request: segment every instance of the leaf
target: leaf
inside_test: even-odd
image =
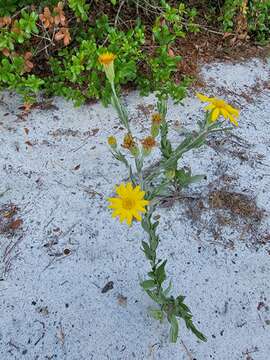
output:
[[[178,321],[175,316],[176,315],[171,315],[169,321],[171,323],[170,334],[170,341],[174,343],[176,343],[178,337],[179,329]]]
[[[202,333],[196,328],[191,319],[189,319],[188,324],[186,321],[187,328],[188,328],[192,331],[194,335],[196,335],[198,339],[200,339],[202,341],[206,342],[207,340],[207,339],[203,333]]]
[[[195,176],[191,176],[190,179],[190,183],[193,183],[198,182],[205,179],[207,177],[204,175],[193,175]]]
[[[154,255],[154,253],[150,248],[148,244],[144,241],[142,241],[142,243],[143,249],[142,249],[147,259],[152,260]]]
[[[9,224],[9,228],[12,230],[16,230],[23,224],[23,220],[21,219],[17,219],[13,221]]]
[[[161,305],[165,304],[164,303],[164,300],[159,297],[161,296],[159,296],[154,292],[149,290],[145,290],[149,297],[158,304]]]
[[[166,298],[170,292],[172,288],[172,284],[171,279],[168,286],[163,292],[163,294]]]
[[[149,311],[149,315],[156,320],[161,321],[163,320],[164,316],[164,315],[163,311],[158,309],[152,308],[150,308]]]
[[[152,289],[156,287],[156,282],[153,280],[146,280],[140,283],[140,284],[143,288],[145,290]]]
[[[160,283],[158,284],[162,284],[163,282],[166,278],[165,267],[167,260],[164,260],[160,266],[155,270],[155,274],[158,282]]]

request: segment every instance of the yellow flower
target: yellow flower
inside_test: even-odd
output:
[[[103,65],[105,73],[107,78],[110,82],[112,84],[114,80],[115,75],[114,70],[114,61],[116,57],[116,55],[112,53],[108,52],[105,53],[98,56],[100,57],[98,58],[99,62]]]
[[[136,146],[135,140],[134,140],[133,136],[129,133],[124,136],[124,140],[122,146],[123,147],[126,149],[130,150],[134,147]]]
[[[115,60],[116,56],[115,54],[108,52],[105,53],[98,56],[100,57],[98,59],[100,63],[106,67],[110,65]]]
[[[139,185],[133,188],[132,184],[130,182],[124,185],[123,183],[116,187],[116,191],[119,197],[113,198],[109,198],[108,200],[110,203],[109,208],[113,209],[112,217],[119,217],[120,222],[126,221],[126,223],[130,226],[133,220],[133,218],[139,221],[142,221],[141,214],[146,212],[145,206],[149,205],[149,201],[144,200],[145,192],[141,190]]]
[[[160,127],[162,120],[162,118],[160,114],[158,113],[154,113],[152,116],[151,133],[151,134],[153,137],[157,137],[159,135]]]
[[[217,120],[219,116],[223,116],[225,119],[229,119],[234,125],[238,126],[238,121],[235,119],[239,117],[239,110],[238,110],[234,108],[223,100],[214,97],[210,98],[202,94],[198,93],[197,96],[202,102],[206,102],[210,104],[205,107],[206,112],[207,111],[211,111],[210,118],[212,122],[213,122]]]
[[[113,148],[115,148],[117,145],[117,141],[115,137],[113,136],[109,136],[107,140],[107,141],[110,147],[111,146]]]
[[[162,121],[161,115],[158,113],[154,113],[152,116],[152,123],[158,125],[160,125]]]

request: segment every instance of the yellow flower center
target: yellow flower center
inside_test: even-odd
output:
[[[214,106],[218,108],[225,108],[226,104],[226,103],[222,100],[216,99],[218,100],[213,101]]]
[[[122,200],[122,205],[125,210],[132,210],[130,209],[134,208],[135,204],[134,200],[130,198],[127,198]]]

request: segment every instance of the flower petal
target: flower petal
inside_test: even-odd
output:
[[[232,107],[231,105],[227,104],[226,105],[226,110],[237,117],[239,117],[240,111],[237,109]]]
[[[230,114],[228,114],[229,120],[236,126],[238,126],[238,123],[236,119]]]
[[[209,111],[213,110],[215,107],[213,104],[211,104],[207,105],[204,109],[204,110]]]
[[[215,108],[212,112],[211,115],[211,119],[213,122],[216,121],[220,114],[220,110],[219,108]]]
[[[212,100],[212,99],[200,93],[197,93],[196,95],[199,99],[200,101],[205,102],[211,102]]]

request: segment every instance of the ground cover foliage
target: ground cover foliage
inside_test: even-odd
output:
[[[179,48],[179,39],[183,39],[189,34],[200,34],[206,31],[210,34],[219,33],[223,39],[229,39],[230,46],[235,46],[240,42],[256,41],[262,44],[266,43],[269,37],[270,1],[227,0],[223,1],[116,0],[89,1],[85,0],[69,0],[60,2],[53,0],[38,1],[32,0],[0,0],[0,88],[13,90],[22,95],[26,108],[35,101],[36,95],[41,89],[47,95],[60,95],[74,101],[75,105],[80,105],[86,101],[100,99],[106,104],[110,102],[111,88],[102,71],[97,57],[106,49],[118,55],[115,64],[116,72],[115,85],[118,92],[122,86],[138,88],[144,96],[152,91],[157,91],[161,95],[169,95],[178,102],[185,96],[187,88],[192,80],[191,76],[180,67],[183,57]]]

